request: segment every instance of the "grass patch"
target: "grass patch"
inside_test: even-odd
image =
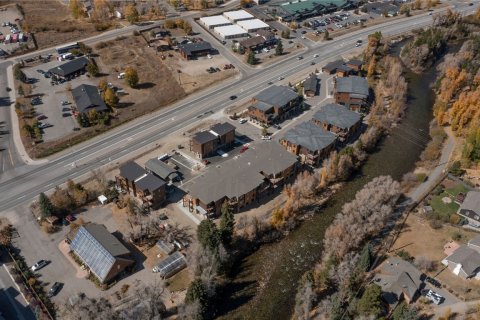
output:
[[[448,217],[448,219],[451,215],[456,213],[459,207],[459,205],[452,201],[451,203],[443,203],[442,198],[446,197],[450,197],[450,194],[443,192],[442,194],[435,196],[433,196],[431,202],[430,200],[430,204],[435,212],[444,217]]]
[[[191,280],[187,269],[184,269],[178,273],[171,278],[166,281],[167,288],[171,291],[179,291],[183,290],[187,288]]]
[[[465,194],[470,190],[462,184],[460,183],[457,184],[457,185],[451,188],[445,189],[445,192],[450,195],[454,197],[456,197],[459,193],[463,193]]]

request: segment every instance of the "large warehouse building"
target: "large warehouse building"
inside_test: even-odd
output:
[[[268,29],[270,26],[264,22],[258,19],[253,19],[249,20],[245,20],[239,21],[236,24],[248,32],[253,32],[264,29]]]
[[[254,16],[244,10],[238,10],[236,11],[231,11],[225,12],[224,11],[223,16],[232,22],[236,22],[244,20],[254,19]]]
[[[228,25],[230,26],[226,26],[218,27],[214,28],[214,31],[220,38],[225,39],[233,39],[237,38],[246,37],[248,36],[248,32],[244,30],[244,29],[237,25]]]
[[[208,29],[213,29],[216,27],[227,26],[232,24],[232,22],[223,16],[219,15],[215,16],[203,17],[199,19],[200,23],[206,27]]]

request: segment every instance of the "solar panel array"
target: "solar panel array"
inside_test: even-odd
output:
[[[71,243],[71,248],[83,261],[98,278],[102,281],[104,281],[115,262],[115,258],[82,226]]]

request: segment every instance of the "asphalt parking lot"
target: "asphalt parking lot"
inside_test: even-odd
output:
[[[78,124],[74,118],[70,109],[73,103],[72,95],[68,90],[68,86],[74,88],[81,84],[89,84],[96,85],[98,84],[88,78],[86,74],[80,76],[72,80],[56,85],[51,85],[51,78],[46,78],[36,70],[48,71],[51,68],[66,62],[54,60],[49,62],[32,67],[23,69],[28,78],[36,79],[32,85],[32,95],[40,95],[42,103],[34,106],[37,113],[37,117],[41,117],[39,121],[43,123],[47,123],[51,125],[50,127],[43,129],[43,141],[51,141],[59,139],[71,133],[74,127],[78,127]],[[70,103],[69,105],[62,105],[62,101],[66,101]]]

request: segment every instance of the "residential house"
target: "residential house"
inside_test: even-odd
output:
[[[114,236],[108,231],[104,225],[100,224],[89,223],[80,227],[77,232],[70,245],[71,250],[82,260],[82,262],[88,266],[90,272],[94,274],[101,283],[108,283],[121,273],[128,267],[135,263],[131,256],[131,252]]]
[[[203,41],[199,42],[195,42],[183,44],[178,45],[178,49],[183,58],[188,59],[186,60],[194,59],[200,56],[205,56],[211,53],[212,51],[212,47],[209,42]]]
[[[149,160],[145,163],[145,167],[147,171],[152,173],[165,181],[171,182],[180,180],[180,176],[177,170],[175,170],[172,166],[157,158],[153,158]]]
[[[78,75],[85,72],[87,64],[91,61],[85,57],[80,57],[76,59],[71,60],[56,67],[49,69],[49,72],[58,78],[65,79],[72,77],[70,76]]]
[[[442,262],[445,265],[456,275],[463,279],[467,279],[471,278],[480,279],[480,253],[478,250],[478,246],[480,241],[477,237],[473,239],[472,243],[469,242],[467,245],[462,245],[456,249],[453,253],[446,257]]]
[[[343,105],[347,107],[353,111],[359,112],[364,110],[368,103],[369,93],[369,89],[367,80],[365,78],[356,76],[348,76],[350,77],[338,78],[336,79],[334,89],[334,95],[336,103]]]
[[[335,74],[340,66],[344,65],[344,61],[342,60],[337,60],[326,64],[322,69],[322,72],[329,74]]]
[[[91,110],[95,110],[98,112],[106,112],[110,110],[106,105],[99,93],[98,88],[92,85],[82,84],[72,90],[72,94],[74,102],[75,102],[76,108],[79,113],[86,113]]]
[[[424,286],[422,273],[414,266],[409,262],[397,257],[389,257],[379,268],[379,270],[375,276],[374,283],[376,283],[382,288],[382,298],[387,302],[391,309],[394,309],[396,305],[402,301],[402,300],[409,304],[415,301],[420,295],[420,291]]]
[[[287,118],[296,110],[300,107],[301,98],[294,90],[289,87],[283,86],[277,86],[273,85],[262,91],[251,100],[251,104],[248,108],[247,114],[251,119],[266,125],[270,125],[275,123],[279,123],[283,121]]]
[[[157,39],[162,38],[163,38],[169,35],[169,31],[165,29],[158,27],[154,28],[149,32]]]
[[[183,200],[183,205],[191,211],[210,217],[219,216],[223,202],[227,201],[231,209],[237,212],[249,205],[256,203],[264,196],[280,188],[295,175],[297,162],[296,157],[286,151],[278,144],[271,141],[251,145],[249,149],[235,157],[218,165],[210,167],[206,172],[194,179],[182,185],[181,188],[187,193]]]
[[[272,31],[263,29],[261,29],[256,31],[256,35],[259,36],[263,37],[267,43],[272,44],[276,43],[277,38],[276,40],[275,34]]]
[[[254,51],[263,49],[267,44],[266,40],[261,36],[254,36],[256,37],[248,38],[246,39],[239,42],[238,41],[238,46],[239,46],[245,50],[252,50]]]
[[[197,157],[201,159],[215,155],[218,149],[225,147],[230,147],[234,143],[235,137],[235,127],[226,121],[225,123],[218,123],[214,125],[207,131],[202,131],[195,134],[190,140],[189,147],[190,145],[190,151],[194,153]]]
[[[312,122],[323,129],[334,133],[338,135],[341,141],[346,141],[361,127],[361,116],[359,113],[352,111],[341,105],[335,104],[328,104],[323,106],[313,115]]]
[[[457,213],[461,216],[467,219],[470,225],[479,228],[480,226],[480,192],[476,191],[469,191],[466,195]]]
[[[115,178],[117,186],[128,193],[140,199],[143,205],[148,207],[157,208],[166,201],[166,184],[164,180],[146,171],[140,166],[133,161],[129,161],[120,166],[120,173]]]
[[[307,77],[303,83],[303,87],[304,95],[308,97],[314,97],[317,92],[318,80],[317,76],[313,73]]]
[[[335,134],[329,132],[310,122],[302,122],[287,131],[279,141],[289,152],[300,157],[300,163],[312,166],[318,166],[325,157],[334,149],[336,138]]]
[[[360,60],[354,59],[347,61],[345,65],[349,67],[354,72],[357,74],[361,71],[363,64],[364,63]]]

